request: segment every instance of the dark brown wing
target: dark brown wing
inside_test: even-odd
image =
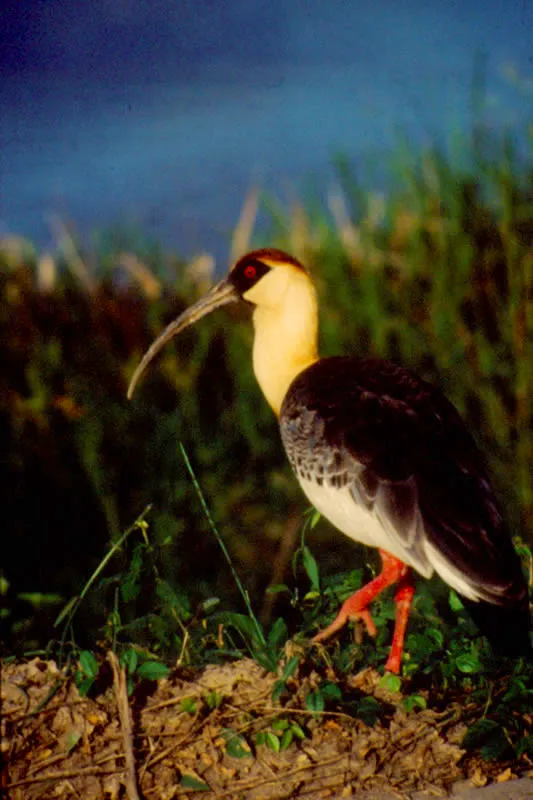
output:
[[[523,609],[527,608],[527,588],[518,558],[503,522],[502,515],[476,446],[460,416],[442,393],[410,372],[390,362],[342,357],[321,359],[298,376],[290,387],[282,406],[280,421],[282,437],[290,459],[294,459],[294,443],[304,428],[303,421],[315,420],[314,429],[302,446],[315,456],[332,448],[347,471],[351,460],[360,486],[365,485],[368,503],[379,494],[400,537],[409,536],[416,513],[421,514],[426,551],[436,570],[446,578],[446,569],[455,570],[479,599],[508,608]],[[439,561],[447,568],[438,569]]]

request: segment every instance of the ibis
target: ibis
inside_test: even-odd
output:
[[[370,635],[376,635],[369,605],[383,589],[395,585],[396,618],[390,653],[384,669],[399,674],[409,612],[415,590],[415,573],[427,579],[435,572],[460,595],[482,633],[488,637],[495,652],[515,657],[531,652],[528,587],[478,448],[456,409],[437,388],[392,361],[348,356],[318,357],[318,305],[316,291],[308,270],[294,257],[274,248],[263,248],[241,257],[222,281],[168,325],[147,351],[133,376],[127,393],[130,398],[146,366],[171,338],[219,307],[243,301],[253,307],[253,369],[261,390],[278,419],[283,446],[302,489],[312,505],[342,533],[356,541],[378,549],[382,563],[381,573],[345,601],[333,622],[313,638],[320,643],[342,628],[348,620],[361,621]]]

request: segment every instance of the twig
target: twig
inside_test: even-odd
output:
[[[137,781],[135,759],[133,749],[133,741],[131,712],[128,700],[126,685],[126,673],[125,668],[120,666],[117,656],[113,651],[108,651],[107,658],[112,667],[117,704],[123,738],[124,755],[126,764],[125,773],[126,790],[129,800],[140,800],[137,785]]]
[[[83,698],[82,699],[68,700],[64,700],[57,704],[44,707],[42,701],[37,708],[18,717],[16,717],[12,722],[18,724],[33,717],[40,715],[49,714],[53,712],[57,712],[59,708],[64,708],[62,707],[71,708],[77,705],[83,705],[87,703],[87,699]],[[9,711],[2,711],[3,716],[6,716],[12,712],[8,710]]]
[[[104,776],[118,774],[124,770],[118,769],[106,770],[96,767],[89,767],[76,770],[71,770],[49,773],[46,775],[27,778],[7,784],[4,788],[9,789],[32,784],[50,781],[50,782],[63,780],[91,775]]]
[[[71,757],[71,751],[66,751],[60,754],[38,762],[38,764],[28,770],[28,777],[33,777],[37,773],[61,761]],[[113,751],[98,757],[94,759],[94,765],[99,767],[106,762],[112,760],[123,759],[125,755]],[[119,735],[122,739],[122,734]]]
[[[285,784],[289,778],[292,778],[310,770],[320,768],[327,767],[346,760],[347,762],[347,769],[349,769],[350,757],[350,753],[344,753],[322,760],[317,763],[312,763],[300,766],[288,771],[282,775],[278,774],[273,778],[259,779],[244,781],[235,783],[232,789],[217,793],[217,798],[221,798],[234,796],[238,792],[257,788],[272,783],[279,782],[281,777]]]
[[[155,765],[165,758],[172,752],[183,745],[188,739],[195,742],[194,738],[190,739],[191,736],[197,735],[207,722],[208,718],[207,718],[201,722],[199,727],[194,731],[194,726],[198,719],[198,713],[192,721],[192,728],[185,733],[177,742],[174,742],[155,755],[152,753],[148,756],[140,771],[141,780],[149,768],[153,768]]]

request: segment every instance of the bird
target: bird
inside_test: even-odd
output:
[[[303,492],[312,505],[343,534],[360,543],[378,549],[382,564],[380,574],[345,600],[334,620],[312,640],[317,643],[327,640],[349,621],[359,621],[373,637],[376,632],[369,605],[385,589],[394,585],[395,623],[385,671],[400,674],[408,619],[415,591],[415,575],[429,578],[435,573],[457,593],[496,653],[516,657],[531,653],[528,586],[477,445],[457,410],[439,389],[396,362],[369,357],[318,355],[318,297],[310,272],[299,260],[281,250],[269,247],[255,250],[239,258],[224,278],[168,325],[148,349],[134,373],[128,389],[129,399],[149,363],[169,340],[214,310],[240,301],[251,307],[254,332],[252,355],[253,368],[259,387],[277,418],[284,449]]]

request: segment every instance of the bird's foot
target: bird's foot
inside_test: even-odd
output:
[[[342,628],[349,621],[361,621],[366,628],[367,632],[371,637],[375,637],[377,632],[370,613],[365,607],[361,608],[361,600],[357,591],[356,593],[346,600],[334,621],[328,626],[313,637],[312,641],[315,643],[325,641]]]
[[[385,665],[385,671],[390,672],[395,674],[399,674],[401,669],[401,664],[402,652],[393,652],[392,648],[389,657]]]

